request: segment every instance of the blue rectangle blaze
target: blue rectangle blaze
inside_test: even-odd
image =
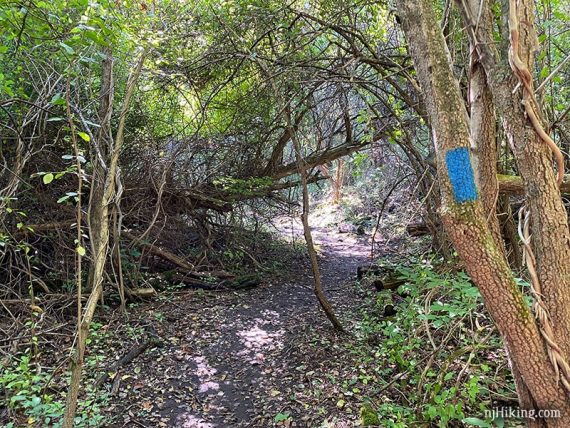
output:
[[[477,190],[475,182],[473,170],[470,159],[469,153],[469,149],[464,147],[449,150],[446,154],[446,165],[449,178],[452,185],[454,195],[456,202],[461,203],[469,201],[473,201],[477,199]]]

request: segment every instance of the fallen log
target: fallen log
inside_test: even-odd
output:
[[[139,288],[129,289],[128,291],[128,295],[140,298],[148,298],[153,297],[157,295],[157,293],[155,289],[151,287],[147,287],[143,288]]]
[[[428,227],[425,223],[413,223],[406,226],[406,230],[409,235],[414,237],[418,237],[428,235],[432,234],[431,233],[430,229]]]
[[[183,284],[192,288],[208,290],[214,290],[219,288],[219,284],[215,283],[208,283],[197,278],[191,275],[186,274],[177,272],[169,273],[166,279],[171,283]]]
[[[406,280],[397,277],[397,273],[392,271],[389,269],[384,267],[371,265],[373,266],[361,266],[357,267],[357,278],[359,281],[365,278],[369,279],[371,284],[377,291],[388,290],[395,290],[401,285],[405,284]]]
[[[497,174],[497,176],[499,187],[499,192],[506,194],[524,194],[524,187],[522,179],[520,176],[505,175],[501,174]],[[565,175],[564,180],[560,187],[561,193],[566,194],[570,194],[570,175]]]
[[[383,277],[385,278],[378,279],[374,281],[374,285],[377,291],[386,290],[395,290],[400,286],[406,283],[406,280],[398,278],[388,277]]]

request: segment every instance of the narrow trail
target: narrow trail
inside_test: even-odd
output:
[[[303,400],[304,388],[312,388],[311,375],[316,373],[324,378],[331,358],[336,358],[334,346],[319,345],[316,338],[321,337],[329,344],[344,339],[335,333],[318,305],[313,292],[313,281],[308,261],[304,256],[293,269],[290,277],[277,283],[265,284],[255,289],[228,293],[183,293],[179,298],[145,307],[145,316],[149,319],[161,318],[162,322],[153,324],[165,345],[141,356],[134,368],[130,367],[123,383],[113,400],[112,413],[119,416],[115,426],[152,426],[198,428],[241,427],[272,427],[278,414],[292,414],[291,422],[285,421],[281,426],[315,427],[324,418],[313,409],[314,404]],[[366,263],[370,248],[369,237],[361,237],[351,234],[340,234],[337,230],[315,227],[312,232],[320,254],[320,264],[325,292],[342,320],[343,314],[356,312],[362,299],[353,286],[357,266]],[[300,236],[299,223],[283,223],[280,227],[285,236]],[[336,409],[336,399],[322,395],[322,407]]]

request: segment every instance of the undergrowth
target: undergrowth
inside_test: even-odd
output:
[[[520,421],[491,418],[491,409],[505,407],[517,407],[516,393],[501,340],[484,307],[478,290],[464,272],[451,272],[443,262],[425,259],[407,265],[386,263],[382,266],[406,282],[396,290],[385,290],[377,293],[364,283],[360,285],[368,303],[362,311],[356,334],[359,339],[350,351],[356,353],[361,365],[359,380],[367,385],[362,399],[361,418],[362,426],[380,426],[387,427],[430,426],[438,427],[467,426],[491,427],[520,426]],[[384,309],[387,304],[394,305],[397,311],[395,316],[384,317]],[[374,367],[373,372],[368,372],[362,367]]]
[[[28,427],[60,427],[65,408],[65,400],[67,389],[67,384],[63,385],[58,384],[60,369],[67,370],[67,366],[49,368],[42,365],[40,355],[37,355],[33,348],[28,348],[24,352],[15,355],[4,361],[0,369],[0,387],[3,391],[3,399],[11,416],[11,421],[4,425],[5,428]],[[105,391],[97,391],[92,387],[94,370],[105,356],[102,344],[106,334],[99,323],[92,323],[90,331],[90,336],[88,340],[90,351],[85,359],[85,371],[84,375],[87,387],[79,401],[75,419],[74,426],[79,428],[105,426],[105,421],[102,411],[107,404],[109,397]]]

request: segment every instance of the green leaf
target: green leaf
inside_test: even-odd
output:
[[[63,98],[61,93],[58,93],[54,95],[50,102],[51,104],[56,105],[64,105],[66,102],[67,101]]]
[[[22,395],[17,395],[10,398],[10,401],[13,402],[23,401],[27,399],[28,398]]]
[[[69,55],[73,55],[75,52],[73,48],[66,44],[62,42],[59,42],[60,46],[64,48],[64,49]]]
[[[87,133],[81,132],[77,132],[78,136],[82,138],[84,141],[88,142],[90,141],[90,137]]]
[[[43,176],[43,182],[44,184],[48,184],[52,182],[54,178],[54,175],[52,173],[48,173]]]
[[[466,424],[485,428],[492,428],[492,425],[485,421],[481,419],[473,417],[468,417],[470,418],[465,418],[461,421]]]
[[[283,413],[279,413],[275,415],[274,421],[276,422],[287,421],[285,420],[289,419],[289,414]]]
[[[81,246],[78,246],[76,249],[77,253],[81,256],[85,256],[86,252],[85,248]]]

